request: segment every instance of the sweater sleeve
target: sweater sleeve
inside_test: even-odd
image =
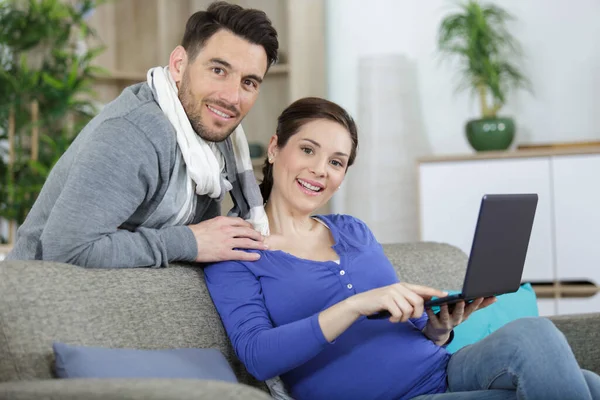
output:
[[[204,269],[208,288],[237,356],[256,379],[265,380],[285,373],[307,362],[323,350],[329,343],[324,336],[318,321],[318,313],[303,319],[277,327],[273,326],[264,302],[260,283],[254,274],[241,262],[230,261],[213,264]]]
[[[425,312],[424,311],[420,318],[413,318],[409,320],[417,329],[422,331],[425,327],[429,319],[427,313]]]
[[[177,226],[158,229],[140,228],[134,231],[118,229],[156,190],[159,173],[159,161],[156,149],[138,128],[123,118],[103,122],[90,140],[83,144],[75,156],[62,190],[51,211],[41,236],[43,259],[69,263],[87,267],[120,267],[167,266],[169,261],[192,261],[196,258],[197,246],[192,230],[185,226]]]

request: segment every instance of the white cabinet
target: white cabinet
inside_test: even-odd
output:
[[[571,156],[553,157],[551,162],[553,181],[553,190],[555,223],[557,275],[562,280],[576,281],[587,280],[600,286],[600,155],[583,155],[581,156]]]
[[[557,299],[551,298],[538,298],[537,301],[538,308],[538,312],[540,316],[548,316],[557,315],[558,313],[557,309],[558,303]]]
[[[420,168],[420,226],[421,240],[443,242],[457,246],[468,255],[470,251],[482,197],[485,194],[504,193],[537,193],[539,198],[523,275],[523,281],[551,281],[554,275],[551,249],[552,245],[552,214],[551,209],[550,160],[543,158],[531,159],[477,160],[454,162],[443,162],[421,163]]]
[[[483,194],[504,193],[538,193],[539,199],[522,281],[537,282],[559,282],[554,287],[554,298],[540,298],[538,302],[540,314],[545,315],[596,312],[600,310],[600,270],[600,148],[584,149],[503,152],[457,157],[430,157],[419,161],[419,206],[420,240],[451,243],[469,254],[481,200]],[[593,294],[577,291],[566,297],[570,287],[581,288],[580,282],[590,282]]]
[[[596,293],[596,294],[590,297],[574,298],[562,298],[557,301],[557,315],[574,314],[600,312],[600,293]]]

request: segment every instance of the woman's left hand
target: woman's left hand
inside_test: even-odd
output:
[[[450,333],[453,329],[468,318],[471,314],[477,310],[482,309],[492,304],[496,301],[496,297],[491,297],[487,298],[478,298],[466,306],[464,301],[456,303],[453,312],[450,314],[446,304],[440,306],[440,312],[436,315],[430,308],[426,309],[429,319],[423,331],[426,336],[437,344],[442,345],[448,341]]]

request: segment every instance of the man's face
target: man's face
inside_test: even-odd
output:
[[[183,62],[182,73],[178,82],[178,96],[195,132],[202,138],[208,141],[217,142],[225,140],[235,129],[250,110],[256,101],[261,83],[267,68],[267,57],[263,46],[253,44],[226,30],[220,30],[208,40],[192,62]]]

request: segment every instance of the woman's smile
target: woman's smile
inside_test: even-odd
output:
[[[310,196],[315,196],[320,195],[324,191],[325,187],[324,185],[318,182],[297,178],[296,183],[302,192]]]

